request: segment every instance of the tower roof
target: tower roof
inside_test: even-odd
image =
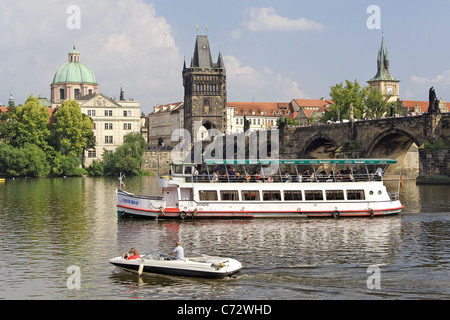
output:
[[[74,48],[69,53],[69,61],[64,64],[63,66],[58,69],[54,76],[53,83],[78,83],[97,84],[95,76],[92,70],[86,65],[80,62],[80,53]]]
[[[370,80],[368,81],[378,81],[382,80],[393,81],[399,81],[399,79],[397,79],[390,75],[389,68],[389,60],[388,51],[385,45],[384,40],[384,35],[383,33],[382,39],[381,46],[378,53],[377,66],[377,74]]]
[[[210,46],[209,41],[207,35],[198,35],[196,41],[194,50],[194,54],[191,61],[191,68],[218,68],[220,69],[225,67],[223,61],[222,56],[219,52],[219,57],[217,63],[213,63],[211,55]]]

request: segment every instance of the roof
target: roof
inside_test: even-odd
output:
[[[327,164],[373,164],[394,164],[398,161],[391,159],[243,159],[237,160],[233,159],[229,160],[228,159],[216,160],[205,159],[205,163],[210,165],[229,164],[247,164],[251,165],[260,164],[264,165],[273,164],[300,165],[311,165],[316,164],[320,165]]]
[[[292,108],[290,102],[227,102],[227,107],[235,107],[235,115],[240,116],[245,116],[243,115],[252,116],[270,116],[279,117],[282,113],[284,109],[286,116],[290,117],[289,116],[292,112]]]
[[[207,35],[198,35],[196,41],[194,50],[194,54],[191,61],[191,68],[207,68],[205,69],[217,68],[221,69],[224,68],[223,58],[220,52],[217,63],[213,63],[210,50],[210,46],[209,41]]]
[[[300,107],[318,107],[318,108],[327,106],[335,103],[334,102],[333,100],[321,99],[293,99],[294,102]]]
[[[368,82],[375,81],[385,80],[394,81],[400,81],[389,74],[389,60],[387,48],[385,47],[384,40],[384,35],[383,35],[380,49],[378,53],[377,66],[377,74]]]
[[[80,62],[78,58],[74,60],[70,60],[57,70],[54,77],[53,82],[54,84],[63,83],[76,83],[97,84],[95,76],[92,70],[86,65]],[[69,52],[69,57],[75,54],[79,55],[79,52],[75,48]]]
[[[184,102],[176,102],[178,103],[174,103],[162,105],[158,105],[154,107],[154,111],[150,114],[155,114],[160,113],[177,111],[178,110],[183,109],[184,105]]]

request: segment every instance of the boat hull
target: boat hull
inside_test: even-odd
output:
[[[139,268],[142,263],[144,263],[142,271],[143,274],[159,274],[175,276],[196,277],[200,278],[221,279],[237,273],[241,270],[242,266],[237,260],[232,259],[228,259],[226,264],[223,268],[216,267],[212,267],[210,263],[199,263],[188,259],[184,260],[161,261],[151,260],[146,260],[142,261],[141,259],[131,260],[127,260],[120,257],[117,257],[109,260],[110,263],[124,270],[136,273],[139,273]]]
[[[395,215],[400,213],[404,207],[399,200],[391,201],[358,201],[354,202],[348,201],[338,201],[334,202],[330,201],[304,201],[300,203],[288,203],[284,202],[280,203],[248,202],[209,203],[203,202],[192,205],[192,201],[179,201],[179,207],[173,208],[164,207],[163,200],[148,199],[127,193],[117,192],[117,211],[119,217],[126,217],[156,219],[243,219],[266,218],[328,218],[375,217]]]

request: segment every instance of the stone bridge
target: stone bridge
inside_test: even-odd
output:
[[[280,158],[306,158],[306,159],[355,157],[360,158],[393,158],[399,162],[396,166],[391,167],[391,171],[402,172],[403,176],[418,178],[417,183],[450,183],[450,113],[438,114],[428,114],[417,116],[389,118],[377,120],[357,121],[345,123],[292,128],[284,128],[280,134]]]

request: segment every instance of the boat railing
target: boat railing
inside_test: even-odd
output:
[[[355,182],[380,181],[385,180],[385,176],[381,176],[374,174],[360,174],[350,175],[352,174],[344,175],[339,174],[331,175],[295,175],[297,174],[289,175],[282,175],[278,174],[274,175],[229,175],[226,174],[222,175],[215,175],[204,173],[205,174],[183,176],[184,181],[188,183],[263,183],[270,182],[281,183],[279,182],[288,183],[334,182]]]

